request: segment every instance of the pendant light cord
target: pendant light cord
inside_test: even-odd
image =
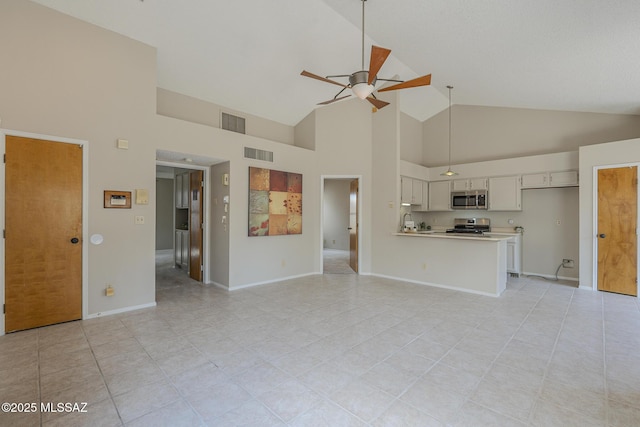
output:
[[[449,93],[449,162],[448,160],[449,166],[448,168],[450,171],[451,167],[451,127],[452,129],[451,122],[451,104],[452,106],[451,99],[451,91],[454,87],[449,85],[450,86],[447,86]]]

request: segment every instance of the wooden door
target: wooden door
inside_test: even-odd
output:
[[[188,175],[190,176],[189,195],[189,213],[190,217],[189,224],[189,274],[191,278],[200,282],[203,280],[202,263],[203,233],[202,227],[203,223],[203,171],[193,171]]]
[[[358,270],[358,217],[358,179],[353,179],[350,184],[350,204],[349,227],[350,256],[349,263],[350,266],[357,274]]]
[[[11,332],[80,319],[82,314],[82,147],[78,145],[12,136],[6,136],[5,219],[5,275],[6,331]]]
[[[623,168],[599,169],[598,174],[598,210],[597,214],[598,234],[597,244],[598,258],[598,290],[637,296],[637,167],[621,167]]]

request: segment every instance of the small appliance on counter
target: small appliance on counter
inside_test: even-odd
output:
[[[472,234],[476,234],[481,235],[485,233],[491,231],[490,218],[454,218],[454,229],[447,229],[445,233]]]

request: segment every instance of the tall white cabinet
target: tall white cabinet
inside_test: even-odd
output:
[[[489,178],[489,190],[488,194],[489,200],[489,204],[488,209],[495,211],[518,211],[522,210],[521,199],[521,185],[520,176],[506,176],[502,177],[495,177]]]

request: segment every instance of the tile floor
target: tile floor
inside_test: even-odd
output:
[[[640,312],[637,298],[587,291],[531,278],[510,279],[507,291],[498,299],[365,276],[337,274],[302,278],[228,293],[222,290],[176,278],[159,280],[156,308],[0,336],[0,395],[3,402],[88,402],[87,413],[0,413],[0,426],[433,426],[640,426]]]

